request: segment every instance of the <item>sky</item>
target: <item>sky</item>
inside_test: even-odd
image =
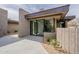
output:
[[[18,22],[19,18],[19,8],[22,8],[30,13],[39,12],[37,11],[49,9],[52,8],[54,8],[65,5],[66,4],[0,4],[0,8],[4,9],[8,11],[8,18],[10,18],[12,20],[17,20]],[[67,15],[75,15],[78,19],[79,17],[79,4],[71,4],[70,7],[69,11]]]

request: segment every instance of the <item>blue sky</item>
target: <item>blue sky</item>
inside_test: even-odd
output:
[[[8,10],[8,18],[12,19],[13,20],[18,20],[18,15],[19,17],[18,13],[19,15],[18,11],[19,13],[18,9],[21,8],[22,8],[27,11],[31,13],[33,12],[37,12],[43,9],[45,10],[46,9],[55,8],[56,7],[63,6],[63,4],[0,4],[0,8],[4,8],[2,9]],[[70,9],[67,15],[75,15],[78,19],[79,17],[79,4],[71,4],[70,7]]]

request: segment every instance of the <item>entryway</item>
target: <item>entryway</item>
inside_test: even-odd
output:
[[[42,20],[33,20],[35,21],[30,21],[30,33],[31,35],[42,36],[43,35],[44,25],[44,21]]]
[[[41,19],[37,20],[34,20],[30,21],[30,35],[39,36],[43,36],[43,33],[46,32],[51,32],[52,28],[51,24],[49,20]]]

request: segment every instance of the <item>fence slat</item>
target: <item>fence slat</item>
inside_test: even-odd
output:
[[[64,37],[64,39],[65,43],[64,41],[65,45],[65,50],[68,51],[69,51],[69,36],[68,32],[69,34],[69,29],[67,28],[65,28]]]
[[[79,35],[78,37],[79,33],[79,28],[72,27],[74,28],[57,28],[57,33],[56,31],[57,35],[57,39],[60,43],[60,44],[64,50],[65,50],[69,53],[79,53]]]
[[[57,28],[56,35],[57,33],[56,37],[57,35],[57,39],[60,44],[60,47],[62,45],[61,42],[61,29],[59,28]],[[58,32],[58,30],[59,30],[59,31]]]

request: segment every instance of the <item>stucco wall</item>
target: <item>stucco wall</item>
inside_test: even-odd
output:
[[[72,20],[68,22],[67,23],[67,27],[79,27],[79,19],[76,19],[76,18]]]
[[[8,24],[8,31],[7,29],[8,34],[16,34],[17,32],[14,32],[17,30],[18,31],[18,24]]]
[[[21,37],[25,36],[30,35],[30,21],[26,19],[25,20],[25,15],[27,15],[29,13],[24,10],[20,8],[19,11],[19,37]]]
[[[3,36],[7,34],[7,23],[8,21],[7,20],[7,15],[8,17],[7,12],[7,11],[3,9],[0,8],[0,36]]]
[[[56,34],[52,32],[44,32],[44,39],[43,37],[45,45],[47,43],[47,39],[53,37],[55,37]]]

